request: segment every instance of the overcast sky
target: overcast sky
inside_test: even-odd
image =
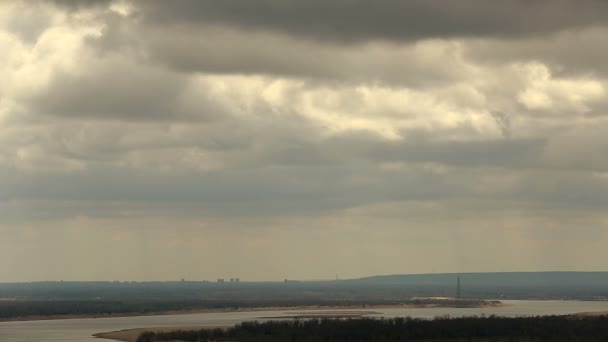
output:
[[[0,281],[60,280],[195,280],[236,277],[246,280],[319,279],[401,273],[560,270],[608,270],[608,2],[603,0],[408,0],[311,0],[73,1],[0,1]]]

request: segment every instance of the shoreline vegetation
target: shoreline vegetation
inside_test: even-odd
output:
[[[153,316],[210,313],[247,312],[287,310],[285,311],[337,310],[368,309],[368,310],[388,308],[400,308],[404,309],[415,308],[456,307],[468,307],[472,308],[495,307],[499,307],[510,306],[502,302],[494,300],[463,300],[443,298],[440,299],[434,298],[428,299],[419,299],[404,301],[403,303],[387,304],[360,304],[328,305],[289,305],[234,307],[208,308],[204,308],[177,310],[164,310],[144,312],[123,312],[80,314],[38,315],[29,315],[4,318],[0,318],[0,322],[28,321],[47,320],[74,319],[90,319],[120,317]],[[293,316],[286,316],[287,319]]]
[[[299,341],[305,342],[332,341],[454,341],[499,342],[534,341],[604,341],[608,333],[608,315],[587,315],[583,313],[574,315],[523,317],[500,317],[496,316],[480,317],[438,317],[433,320],[409,318],[392,318],[388,319],[366,318],[333,319],[325,318],[314,318],[307,320],[298,320],[255,322],[244,322],[231,327],[211,327],[143,328],[96,334],[95,337],[128,342],[156,342],[171,341],[200,342],[212,341],[253,342],[268,342]]]
[[[169,333],[179,331],[191,331],[221,329],[226,330],[233,326],[204,326],[183,326],[161,327],[151,327],[127,329],[115,331],[97,333],[92,336],[97,338],[113,340],[125,342],[137,342],[138,338],[144,333]],[[335,319],[339,318],[346,319],[354,319],[361,318],[365,315],[376,313],[372,311],[329,311],[323,312],[326,316],[318,312],[313,314],[303,310],[303,312],[293,312],[293,316],[273,317],[275,319],[283,319],[287,318],[296,319]],[[554,316],[555,317],[585,318],[608,317],[608,311],[599,311],[595,312],[582,312],[568,315]]]

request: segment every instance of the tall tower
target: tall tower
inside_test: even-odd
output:
[[[461,297],[461,287],[460,276],[458,276],[457,279],[457,298],[460,299]]]

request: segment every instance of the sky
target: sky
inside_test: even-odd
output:
[[[199,280],[238,277],[242,280],[325,279],[412,273],[567,270],[575,271],[608,270],[608,25],[608,2],[601,0],[407,0],[287,0],[65,1],[0,1],[0,275],[0,281],[81,280]]]

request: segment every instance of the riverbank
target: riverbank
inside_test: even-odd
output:
[[[604,341],[608,317],[575,317],[567,315],[560,316],[510,317],[489,316],[451,317],[441,317],[433,319],[398,318],[377,319],[369,318],[324,321],[314,320],[291,320],[256,322],[247,322],[223,329],[187,329],[155,331],[147,329],[125,332],[123,336],[113,335],[125,342],[181,341],[279,341],[293,340],[304,341],[348,341],[353,340],[387,342],[399,340],[426,341],[517,341],[571,341],[573,335],[580,341]]]
[[[46,316],[40,315],[10,318],[6,319],[0,319],[0,322],[33,321],[46,320],[77,319],[92,319],[122,317],[155,316],[164,315],[179,315],[190,314],[213,313],[246,312],[271,311],[287,310],[291,311],[312,310],[341,310],[364,309],[372,310],[375,309],[410,309],[414,308],[463,307],[455,305],[448,300],[444,303],[437,303],[427,304],[423,303],[417,304],[401,304],[379,305],[354,305],[324,306],[320,305],[314,306],[289,306],[283,307],[279,306],[265,307],[224,308],[215,309],[211,308],[196,309],[190,310],[181,310],[161,311],[142,313],[125,313],[103,314],[48,315]],[[472,308],[501,307],[511,306],[499,301],[483,301],[480,305],[470,306]]]

